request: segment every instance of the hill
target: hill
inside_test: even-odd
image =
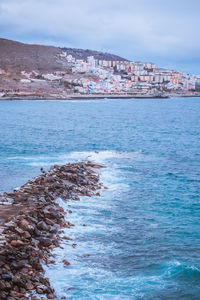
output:
[[[40,72],[50,72],[66,70],[69,66],[66,60],[63,60],[59,55],[64,51],[76,58],[83,59],[87,59],[88,56],[93,56],[97,59],[108,60],[112,60],[125,61],[126,59],[112,54],[95,51],[91,50],[87,50],[67,48],[60,48],[52,46],[48,46],[33,44],[26,44],[19,42],[6,39],[0,38],[0,68],[1,68],[7,71],[11,71],[15,73],[19,72],[23,70],[27,71],[36,70]]]
[[[19,71],[23,70],[30,71],[32,70],[47,71],[59,70],[63,68],[63,64],[56,57],[63,51],[56,47],[51,46],[35,45],[26,44],[18,42],[0,38],[0,67],[6,70],[12,70]]]
[[[94,56],[94,58],[99,60],[116,61],[127,61],[127,59],[121,57],[113,54],[101,52],[99,51],[78,49],[73,48],[69,48],[63,47],[65,48],[59,48],[61,49],[66,52],[67,52],[68,55],[71,55],[77,59],[82,59],[86,60],[88,56]]]

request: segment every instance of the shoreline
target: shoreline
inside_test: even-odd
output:
[[[17,96],[11,97],[13,96],[5,97],[0,97],[0,101],[11,100],[9,101],[20,100],[49,100],[47,101],[54,100],[65,100],[63,101],[71,100],[69,101],[76,100],[91,100],[112,99],[163,99],[184,98],[196,98],[200,97],[200,93],[198,94],[176,94],[156,95],[139,95],[141,94],[135,95],[130,95],[126,94],[118,95],[120,94],[112,95],[107,94],[95,95],[88,94],[86,95],[75,95],[75,94],[67,96],[68,97],[55,96],[45,95],[47,96],[39,95],[21,96]]]
[[[61,197],[63,201],[74,200],[79,200],[79,196],[100,196],[99,192],[102,188],[102,183],[99,183],[100,169],[105,166],[88,161],[84,162],[72,163],[61,166],[53,165],[47,173],[41,168],[42,174],[29,181],[17,189],[10,193],[4,193],[0,195],[0,289],[0,299],[31,299],[38,300],[37,295],[43,296],[49,299],[56,299],[55,293],[44,273],[43,264],[49,264],[54,263],[52,254],[52,250],[60,245],[60,241],[64,239],[71,240],[67,236],[61,237],[64,228],[69,228],[74,225],[69,222],[65,217],[67,213],[59,205],[55,200]],[[63,264],[67,267],[71,263],[64,259]]]

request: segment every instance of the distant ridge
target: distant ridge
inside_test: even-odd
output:
[[[87,50],[73,48],[69,48],[63,47],[65,48],[59,48],[61,49],[66,52],[67,52],[67,54],[71,55],[77,59],[82,59],[86,60],[88,56],[94,56],[94,58],[99,60],[116,61],[128,61],[128,60],[119,56],[113,54],[101,52],[99,51],[91,50],[85,49]]]

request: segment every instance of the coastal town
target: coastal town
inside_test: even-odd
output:
[[[0,68],[0,98],[21,98],[25,97],[52,99],[50,98],[60,99],[64,99],[88,97],[136,97],[140,98],[184,96],[199,96],[200,88],[200,76],[156,67],[154,63],[148,62],[134,62],[126,60],[110,60],[98,59],[93,56],[89,56],[84,59],[76,58],[67,51],[62,50],[54,59],[62,65],[62,69],[49,72],[44,72],[37,70],[26,70],[18,69],[13,76],[12,71]]]
[[[193,92],[198,90],[198,86],[200,82],[200,76],[160,68],[156,68],[155,64],[150,62],[113,61],[99,60],[95,59],[93,56],[89,56],[87,60],[77,60],[71,55],[67,55],[67,52],[63,52],[62,57],[66,58],[67,61],[72,64],[72,77],[66,77],[66,80],[72,83],[77,84],[76,88],[76,92],[86,94],[95,93],[93,94],[106,93],[116,94],[120,93],[148,95],[158,95],[169,92]],[[92,74],[96,76],[96,78],[89,78],[87,79],[80,76],[80,74]]]

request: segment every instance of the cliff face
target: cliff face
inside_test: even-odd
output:
[[[5,39],[0,39],[0,68],[7,70],[21,71],[22,70],[30,71],[32,70],[47,71],[61,70],[63,67],[62,63],[56,57],[63,51],[60,49],[52,46],[34,45],[30,45]]]

